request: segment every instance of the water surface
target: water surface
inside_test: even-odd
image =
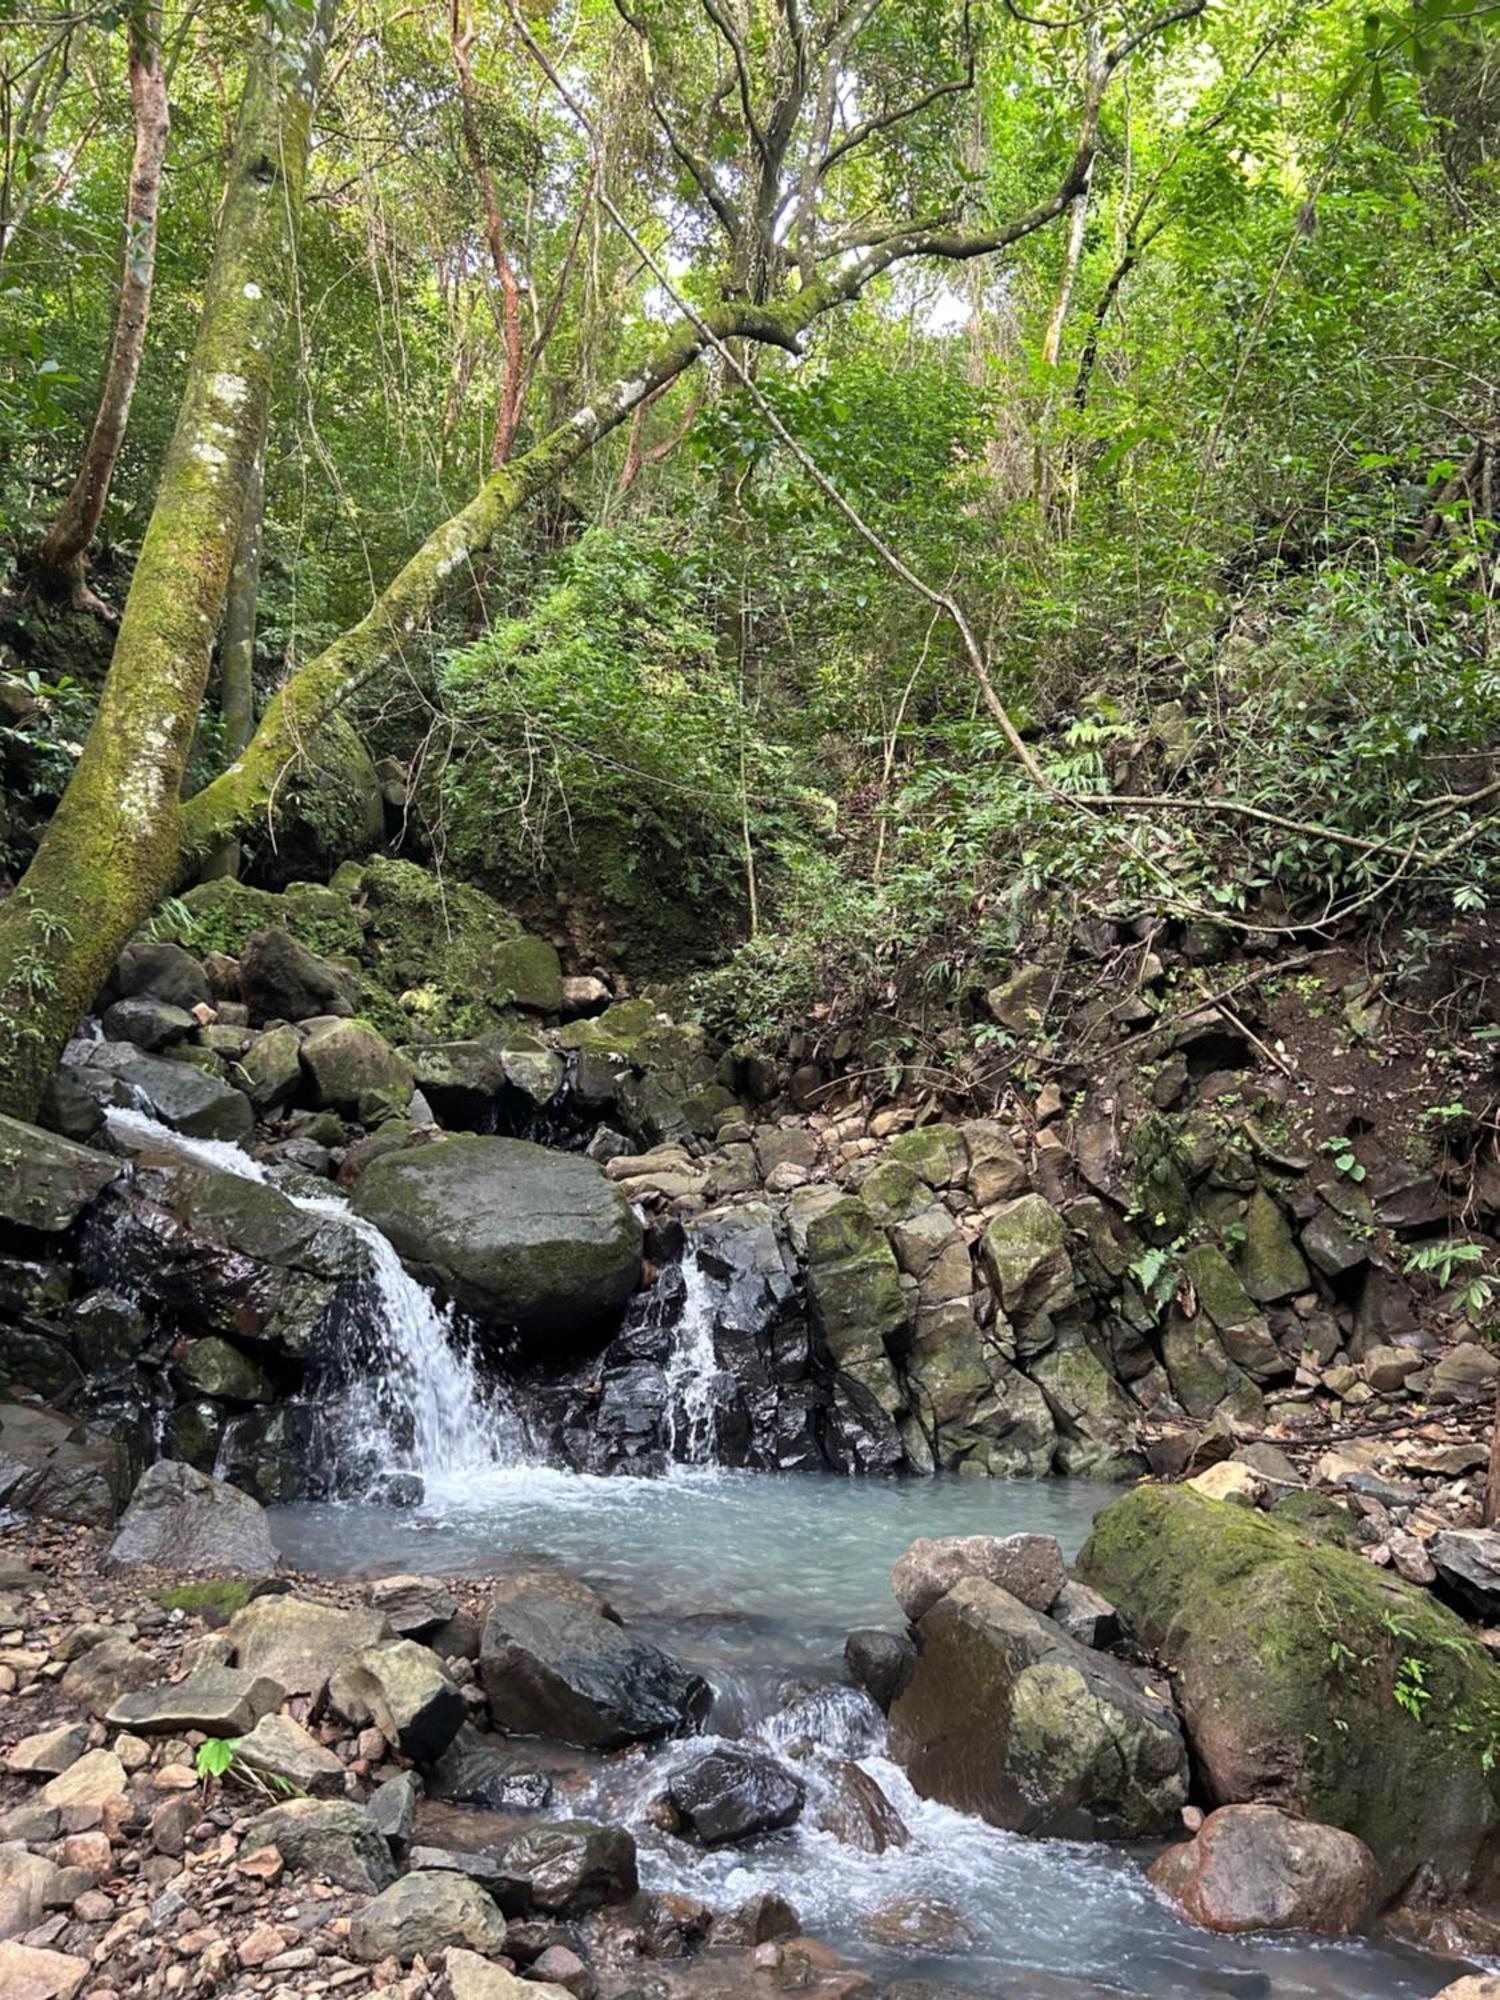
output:
[[[781,1889],[813,1928],[884,1977],[937,1977],[980,1995],[1131,1994],[1167,2000],[1265,1996],[1265,2000],[1426,2000],[1460,1972],[1452,1963],[1379,1943],[1218,1939],[1176,1920],[1143,1881],[1144,1854],[1098,1845],[1020,1839],[917,1797],[884,1755],[878,1718],[850,1692],[835,1692],[844,1635],[858,1625],[901,1626],[888,1578],[894,1562],[916,1536],[1037,1530],[1056,1534],[1071,1558],[1113,1490],[1080,1482],[858,1481],[685,1469],[664,1480],[593,1478],[523,1466],[429,1481],[427,1505],[410,1513],[359,1504],[278,1509],[272,1523],[283,1553],[304,1570],[365,1576],[407,1570],[483,1576],[522,1557],[547,1561],[602,1588],[630,1622],[700,1669],[718,1691],[710,1729],[727,1737],[785,1742],[784,1710],[799,1701],[798,1734],[812,1713],[822,1755],[803,1768],[815,1800],[836,1757],[853,1754],[895,1802],[913,1835],[910,1847],[873,1857],[805,1825],[753,1848],[705,1855],[654,1830],[644,1816],[669,1760],[691,1756],[700,1743],[611,1758],[582,1807],[627,1820],[636,1831],[646,1885],[687,1891],[723,1908],[761,1888]],[[926,1897],[960,1912],[973,1946],[944,1954],[903,1953],[870,1942],[870,1917],[895,1900]]]

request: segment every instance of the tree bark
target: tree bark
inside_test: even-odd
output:
[[[526,359],[521,317],[520,290],[508,248],[496,184],[487,159],[474,104],[475,87],[470,57],[476,34],[471,10],[465,7],[461,21],[458,0],[454,0],[450,13],[450,35],[459,84],[460,116],[465,151],[481,195],[484,210],[486,241],[500,294],[500,308],[496,318],[506,356],[490,459],[493,467],[500,467],[510,458],[519,424],[526,376]]]
[[[106,610],[85,582],[85,555],[99,527],[127,427],[147,332],[157,242],[159,205],[170,118],[161,39],[161,10],[153,1],[133,8],[127,24],[129,81],[135,137],[126,208],[120,292],[108,363],[91,433],[75,482],[34,559],[34,580],[46,593],[67,596],[77,605],[102,612]]]
[[[117,953],[178,873],[179,791],[221,617],[264,423],[272,361],[288,311],[295,227],[305,174],[313,100],[335,0],[325,0],[318,14],[288,8],[285,30],[253,55],[239,114],[235,150],[193,355],[153,511],[143,540],[96,718],[73,777],[21,883],[0,911],[0,1108],[30,1116],[69,1033],[92,1003]]]
[[[230,577],[219,655],[220,698],[225,759],[232,763],[248,746],[254,730],[254,654],[264,502],[265,439],[263,435],[246,496],[244,519]],[[201,871],[204,878],[237,877],[240,864],[240,842],[230,838],[209,858]]]

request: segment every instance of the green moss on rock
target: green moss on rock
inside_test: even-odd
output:
[[[1493,1763],[1500,1748],[1500,1673],[1463,1623],[1431,1598],[1341,1548],[1313,1539],[1289,1520],[1214,1501],[1180,1488],[1142,1487],[1103,1510],[1078,1561],[1078,1575],[1114,1601],[1139,1642],[1170,1669],[1199,1768],[1214,1804],[1262,1800],[1359,1835],[1378,1858],[1385,1895],[1397,1894],[1421,1870],[1426,1891],[1458,1893],[1500,1859],[1500,1812]]]

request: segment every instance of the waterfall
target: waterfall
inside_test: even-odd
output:
[[[714,1380],[721,1373],[714,1345],[713,1289],[694,1250],[687,1249],[682,1262],[683,1295],[671,1349],[665,1364],[667,1407],[664,1422],[668,1456],[677,1461],[698,1466],[716,1462]]]
[[[272,1186],[297,1209],[345,1227],[360,1243],[365,1287],[351,1350],[340,1354],[342,1385],[321,1411],[341,1463],[379,1485],[395,1474],[417,1474],[427,1490],[473,1473],[525,1458],[522,1425],[497,1391],[483,1384],[472,1356],[446,1311],[405,1269],[389,1240],[336,1193],[304,1195],[276,1185],[264,1167],[234,1143],[189,1138],[136,1111],[115,1108],[108,1113],[109,1129],[131,1145],[150,1144],[240,1178]]]

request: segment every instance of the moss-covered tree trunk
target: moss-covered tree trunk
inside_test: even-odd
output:
[[[293,7],[250,61],[216,247],[178,418],[122,618],[96,718],[69,787],[22,882],[0,912],[0,1109],[31,1115],[64,1042],[87,1010],[123,944],[176,878],[179,862],[179,793],[221,617],[263,429],[272,362],[288,310],[295,230],[306,167],[312,107],[335,0],[325,0],[316,14]]]
[[[231,762],[242,754],[252,738],[254,727],[254,651],[257,620],[261,540],[263,530],[265,441],[263,436],[246,500],[239,544],[232,567],[219,652],[219,687],[225,757]],[[241,856],[240,840],[232,837],[209,858],[201,872],[204,878],[238,876]]]

